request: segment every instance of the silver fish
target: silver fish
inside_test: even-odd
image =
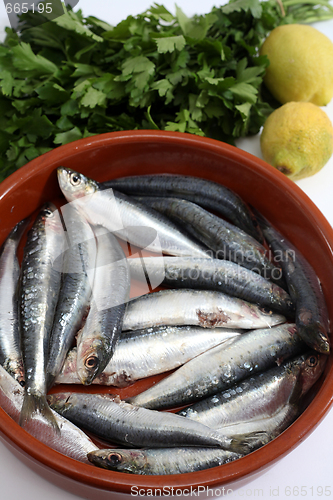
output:
[[[93,384],[110,385],[120,387],[124,387],[137,380],[169,371],[178,367],[198,355],[232,337],[239,335],[240,330],[218,329],[204,329],[200,327],[173,327],[163,326],[144,330],[123,333],[119,339],[112,358],[102,373],[93,380]],[[62,370],[55,383],[78,384],[82,382],[77,374],[77,353],[75,347],[68,355]]]
[[[62,454],[81,462],[88,463],[87,454],[98,449],[98,448],[85,433],[65,418],[50,410],[56,422],[60,432],[56,431],[52,426],[39,415],[27,422],[25,429],[30,434],[46,445]],[[0,365],[0,407],[17,423],[19,422],[21,409],[24,397],[24,390]]]
[[[257,449],[273,440],[287,428],[291,425],[298,415],[298,410],[297,406],[289,403],[287,403],[282,407],[272,416],[265,418],[243,422],[224,427],[221,433],[224,432],[232,439],[239,440],[242,444],[244,449],[247,449],[245,455]]]
[[[219,327],[228,328],[239,328],[244,329],[263,328],[285,322],[285,316],[273,312],[269,309],[263,308],[249,302],[215,291],[183,289],[177,290],[164,290],[144,295],[128,303],[123,324],[123,330],[130,330],[146,328],[161,325],[195,325],[207,328]]]
[[[29,220],[25,219],[17,224],[7,237],[1,249],[0,256],[0,364],[20,383],[24,384],[24,373],[22,357],[20,346],[18,314],[17,288],[20,274],[20,268],[17,256],[17,249],[22,236],[28,224]]]
[[[270,247],[281,262],[281,266],[283,270],[283,275],[287,284],[290,294],[294,301],[296,310],[295,319],[299,334],[309,347],[325,354],[330,352],[329,324],[327,308],[324,295],[318,278],[313,268],[296,248],[260,214],[257,212],[259,221],[266,239]]]
[[[25,388],[25,395],[20,418],[20,425],[25,426],[30,419],[37,417],[39,413],[57,428],[55,419],[46,402],[46,377],[45,373],[49,339],[51,331],[60,288],[62,263],[64,247],[64,231],[58,211],[53,204],[49,203],[42,207],[28,235],[22,262],[19,302],[21,340],[26,381]]]
[[[262,243],[264,240],[257,221],[254,216],[239,195],[225,186],[211,180],[198,177],[170,174],[157,174],[149,175],[131,176],[113,179],[102,184],[106,189],[111,187],[125,193],[133,195],[169,197],[174,197],[188,200],[220,214],[225,218],[229,219],[236,225],[255,238]]]
[[[269,260],[265,247],[251,236],[242,230],[192,202],[184,199],[156,197],[135,197],[136,200],[168,217],[176,224],[197,240],[210,249],[216,258],[229,260],[258,273],[262,276],[268,279],[279,282],[281,277],[281,270]]]
[[[251,375],[268,369],[288,358],[304,351],[304,344],[296,333],[295,324],[284,324],[273,328],[253,330],[228,341],[196,357],[156,384],[140,394],[128,399],[130,403],[152,409],[160,409],[181,406],[188,404],[226,389]]]
[[[112,232],[117,232],[118,236],[136,246],[159,254],[164,253],[172,255],[190,255],[200,257],[207,257],[206,248],[183,234],[176,225],[164,216],[127,196],[110,189],[103,190],[97,182],[79,173],[67,168],[58,167],[58,179],[61,190],[68,201],[74,201],[79,210],[85,215],[91,224],[101,225]]]
[[[121,332],[124,313],[130,290],[130,279],[128,263],[124,253],[115,236],[99,226],[93,228],[97,240],[97,249],[96,264],[90,309],[86,321],[77,338],[77,369],[79,377],[84,385],[88,385],[101,373],[109,362],[114,352],[115,346]]]
[[[230,261],[215,259],[206,259],[186,257],[145,257],[141,258],[132,258],[128,260],[132,277],[140,279],[143,265],[150,281],[156,283],[161,274],[161,268],[164,268],[162,285],[174,288],[180,288],[214,290],[255,303],[263,307],[268,307],[290,317],[294,312],[294,305],[288,293],[277,285],[255,273]]]
[[[119,472],[143,475],[159,475],[182,474],[190,472],[194,472],[222,465],[228,463],[241,457],[239,454],[224,450],[212,448],[178,447],[180,448],[140,449],[127,450],[121,449],[108,449],[95,451],[88,454],[88,459],[95,465],[99,467]]]
[[[50,342],[47,369],[46,369],[48,389],[52,386],[64,363],[67,354],[74,341],[75,336],[79,330],[88,311],[92,290],[93,276],[96,259],[96,241],[93,231],[88,223],[71,204],[67,204],[62,211],[66,227],[66,232],[69,248],[66,252],[64,267],[64,277],[56,310]]]
[[[106,441],[133,447],[165,447],[188,446],[221,447],[235,452],[240,445],[232,439],[224,439],[222,433],[214,431],[202,424],[168,412],[159,412],[137,407],[120,400],[118,396],[81,393],[65,393],[48,395],[48,402],[53,409],[78,426]]]
[[[267,416],[255,417],[250,420],[236,423],[230,425],[224,426],[219,429],[223,436],[228,436],[232,439],[239,440],[242,444],[244,448],[248,446],[248,453],[268,443],[289,427],[301,412],[301,408],[303,397],[318,379],[322,373],[326,363],[327,355],[320,355],[314,351],[303,356],[298,362],[299,367],[298,374],[291,392],[284,395],[275,412],[271,411]],[[263,394],[264,398],[267,394]]]
[[[303,397],[318,379],[322,373],[328,357],[314,352],[309,352],[298,356],[262,373],[250,377],[224,391],[196,403],[178,412],[178,414],[196,421],[215,429],[220,429],[222,433],[231,437],[243,435],[243,439],[247,439],[251,450],[268,442],[282,432],[295,418],[299,413],[300,402]]]

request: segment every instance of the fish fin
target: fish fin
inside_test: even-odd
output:
[[[257,431],[253,432],[244,434],[237,434],[231,438],[230,450],[244,455],[251,452],[269,442],[271,438],[266,431]]]
[[[302,395],[302,386],[303,382],[301,377],[299,373],[293,390],[289,398],[289,399],[288,403],[291,405],[298,406]]]
[[[19,425],[24,428],[29,421],[33,419],[35,415],[40,415],[53,427],[56,432],[61,433],[55,417],[47,402],[46,396],[38,396],[26,393],[24,397],[23,403],[20,415]]]

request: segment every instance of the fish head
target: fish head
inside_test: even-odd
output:
[[[101,450],[97,450],[89,453],[88,456],[89,461],[95,465],[103,468],[115,471],[131,473],[142,474],[145,468],[147,461],[144,451],[138,450],[103,449]]]
[[[89,337],[79,343],[77,350],[77,372],[81,382],[85,385],[90,385],[95,378],[104,370],[106,363],[107,356],[105,343],[98,337],[89,336]]]
[[[287,320],[284,315],[274,312],[271,308],[267,307],[263,307],[255,305],[247,302],[246,307],[251,316],[258,320],[260,320],[264,328],[269,327],[275,326],[283,323]]]
[[[77,199],[85,196],[94,194],[98,189],[98,183],[92,179],[89,178],[80,173],[66,167],[60,167],[57,169],[57,173],[59,185],[67,201],[73,201]]]
[[[306,394],[319,378],[323,371],[328,358],[328,356],[320,353],[316,351],[310,351],[306,356],[301,366],[298,384],[299,383],[302,395]]]
[[[58,208],[52,202],[46,202],[41,208],[31,231],[35,231],[35,235],[34,239],[39,236],[39,233],[45,235],[48,250],[52,263],[53,269],[59,272],[63,272],[63,267],[64,251],[66,247],[66,242],[64,229]]]
[[[327,330],[324,325],[317,321],[313,321],[311,312],[307,310],[303,310],[301,309],[298,313],[298,330],[301,337],[308,346],[321,353],[325,354],[329,354],[330,350],[330,341],[328,335]]]
[[[11,369],[13,366],[10,367],[9,372],[20,385],[21,387],[25,387],[25,373],[22,361],[18,362],[20,363],[15,363],[15,369]]]
[[[58,232],[59,228],[62,228],[61,222],[58,211],[57,207],[51,202],[46,202],[41,208],[38,214],[36,221],[37,225],[39,223],[44,226],[54,231]]]
[[[69,392],[63,392],[65,393],[60,393],[52,394],[47,396],[47,400],[50,407],[55,411],[61,414],[65,414],[66,410],[74,404],[75,406],[75,401],[72,400],[75,399],[75,395]]]

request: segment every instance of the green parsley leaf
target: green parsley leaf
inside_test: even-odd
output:
[[[78,127],[74,127],[70,130],[62,133],[58,133],[56,134],[53,142],[56,144],[63,145],[82,138],[82,133]]]
[[[88,107],[93,108],[97,106],[105,106],[106,102],[106,95],[102,92],[92,87],[90,87],[84,95],[82,99],[81,100],[81,104]]]
[[[301,0],[281,0],[286,15],[277,0],[233,0],[221,7],[215,7],[207,14],[188,17],[177,5],[173,16],[163,5],[155,4],[144,12],[135,16],[129,16],[114,27],[94,16],[84,17],[81,11],[66,10],[59,0],[57,6],[59,17],[51,21],[41,14],[29,12],[20,16],[18,32],[6,27],[6,39],[0,46],[0,180],[33,158],[62,144],[104,132],[146,128],[178,131],[207,136],[233,144],[240,137],[258,132],[273,108],[278,106],[262,85],[264,74],[269,63],[268,58],[259,56],[258,51],[263,40],[274,27],[291,22],[311,22],[333,16],[333,9],[328,0],[306,3]]]
[[[229,14],[233,12],[246,11],[250,10],[253,17],[259,19],[262,14],[262,6],[259,0],[237,0],[226,5],[222,6],[221,10],[226,14]]]
[[[15,45],[12,49],[13,56],[12,61],[14,67],[20,70],[26,71],[32,74],[43,76],[43,75],[54,74],[57,70],[57,66],[51,61],[45,58],[38,54],[36,55],[33,51],[31,47],[28,43],[21,42],[20,44]]]
[[[179,35],[177,36],[158,38],[156,38],[157,49],[159,53],[173,52],[176,50],[180,51],[184,48],[186,43],[185,39],[183,35]]]

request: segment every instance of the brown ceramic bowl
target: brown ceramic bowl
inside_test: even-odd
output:
[[[328,222],[306,195],[291,181],[261,160],[243,151],[220,142],[192,135],[159,131],[127,131],[129,132],[110,133],[84,139],[58,148],[32,161],[0,184],[0,244],[4,240],[9,231],[17,222],[30,214],[46,201],[58,199],[62,196],[57,183],[56,168],[61,165],[72,168],[100,181],[122,176],[153,173],[176,173],[202,177],[219,182],[236,191],[244,200],[258,209],[300,250],[313,266],[321,282],[331,322],[333,318],[333,298],[331,291],[333,280],[333,232]],[[333,396],[333,374],[332,359],[330,355],[325,372],[312,395],[312,401],[298,419],[276,439],[260,449],[232,463],[194,473],[168,476],[138,476],[108,471],[77,462],[54,451],[29,435],[0,409],[0,428],[1,436],[12,451],[44,477],[85,498],[110,498],[110,492],[130,493],[132,484],[141,489],[171,487],[182,489],[204,485],[211,488],[229,484],[238,479],[257,473],[292,450],[300,441],[316,427],[330,407]],[[127,389],[118,392],[123,397],[143,390],[152,380],[137,383]]]

